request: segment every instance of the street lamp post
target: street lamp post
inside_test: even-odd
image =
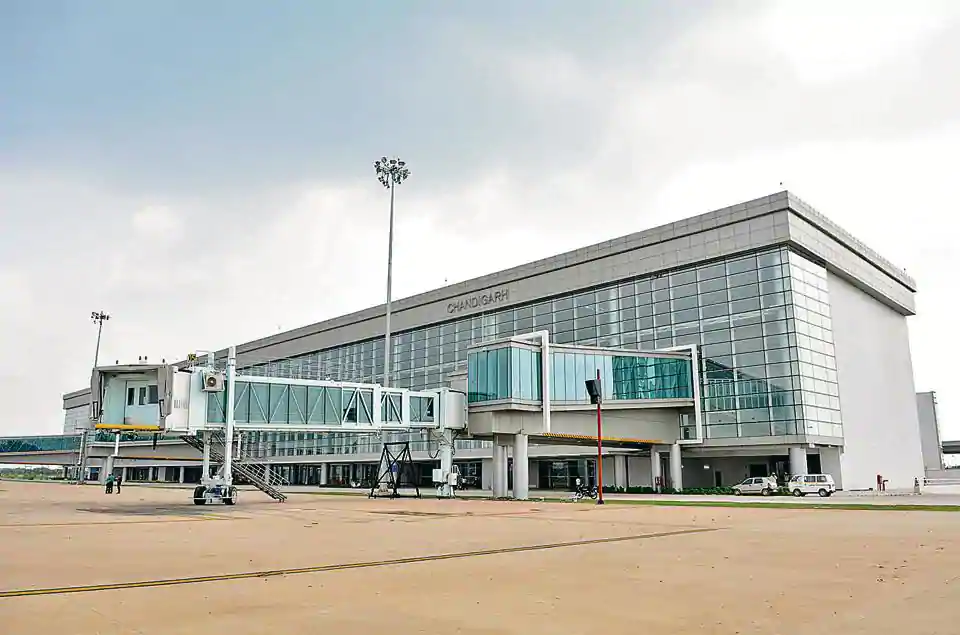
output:
[[[81,430],[81,436],[78,461],[78,468],[77,483],[81,484],[85,481],[84,476],[86,465],[88,438],[89,431],[86,429]],[[92,312],[91,317],[92,321],[98,326],[98,331],[93,368],[97,367],[98,363],[102,332],[104,322],[110,319],[110,315],[101,310]],[[95,395],[91,395],[91,405],[92,405]]]
[[[406,166],[405,162],[397,158],[388,158],[384,156],[374,162],[375,169],[379,182],[386,188],[390,190],[390,200],[387,273],[387,287],[385,311],[384,365],[384,374],[383,385],[387,387],[390,383],[391,345],[391,312],[392,290],[392,270],[393,248],[395,187],[401,184],[410,175],[410,171]]]
[[[601,373],[597,368],[596,379],[585,380],[586,389],[591,402],[596,405],[597,427],[597,456],[596,471],[598,500],[597,505],[604,505],[603,494],[602,445],[602,406],[603,396]]]

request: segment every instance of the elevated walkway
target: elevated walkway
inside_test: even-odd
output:
[[[81,442],[81,435],[45,435],[37,436],[0,437],[0,463],[35,465],[58,465],[69,466],[74,465],[78,462]]]
[[[80,447],[81,435],[44,435],[38,436],[0,437],[0,454],[37,453],[76,453]]]

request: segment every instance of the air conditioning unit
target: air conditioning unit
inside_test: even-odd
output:
[[[223,373],[216,371],[203,371],[202,378],[203,384],[201,389],[205,392],[223,392],[225,388],[225,379]]]

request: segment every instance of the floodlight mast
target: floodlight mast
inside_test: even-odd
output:
[[[102,331],[104,322],[110,320],[110,315],[101,310],[102,311],[96,311],[91,313],[91,318],[94,323],[98,325],[98,332],[94,362],[94,368],[96,368],[98,364],[99,351],[100,347]]]
[[[83,484],[85,480],[87,449],[89,433],[88,429],[84,428],[81,432],[80,447],[79,447],[77,468],[78,466],[77,484]],[[98,365],[98,361],[103,327],[104,322],[110,320],[110,316],[104,310],[91,312],[91,319],[98,327],[97,338],[93,366],[94,370]],[[117,439],[120,439],[118,434]]]
[[[385,309],[384,368],[383,385],[389,387],[391,379],[391,318],[392,284],[393,241],[394,231],[395,188],[410,176],[410,170],[406,167],[406,163],[398,158],[388,158],[384,156],[374,162],[374,166],[379,182],[390,191],[388,246],[387,267],[387,287]]]

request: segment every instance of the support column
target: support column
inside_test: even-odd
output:
[[[443,484],[439,487],[439,495],[443,498],[452,498],[454,493],[453,489],[449,482],[450,475],[453,471],[453,433],[449,430],[438,431],[439,449],[440,467],[444,480]]]
[[[89,448],[89,431],[85,429],[81,431],[80,447],[78,451],[77,472],[77,484],[83,484],[85,481],[85,477]],[[102,483],[105,476],[101,478]],[[101,467],[101,472],[103,471]]]
[[[529,471],[528,448],[528,434],[518,434],[514,435],[513,466],[513,484],[514,498],[517,500],[529,500]]]
[[[670,448],[670,461],[671,487],[675,490],[683,490],[682,479],[681,448],[680,443],[674,443]]]
[[[157,480],[160,482],[165,482],[166,480],[168,466],[160,466],[158,469]]]
[[[493,448],[493,480],[493,498],[501,498],[506,496],[506,470],[507,458],[506,447],[500,443],[499,438],[495,436]]]
[[[808,469],[806,448],[803,446],[791,446],[789,449],[789,463],[790,475],[793,476],[807,473]]]
[[[614,487],[626,489],[628,487],[627,470],[627,457],[624,455],[614,455]]]
[[[267,485],[271,485],[272,470],[272,466],[268,463],[264,465],[264,480]]]
[[[105,483],[107,476],[113,473],[114,469],[115,459],[115,455],[108,455],[101,464],[101,477],[100,479],[101,483]]]
[[[492,491],[493,487],[494,463],[493,463],[492,454],[490,458],[481,458],[481,472],[480,489]]]
[[[320,463],[320,469],[319,484],[322,486],[326,486],[328,482],[329,463]]]
[[[660,453],[654,445],[651,449],[651,485],[658,494],[662,488],[661,462]],[[661,481],[661,485],[658,485],[658,481]]]
[[[179,470],[179,474],[178,479],[180,484],[186,483],[185,482],[185,466],[181,466],[177,468],[175,468]]]
[[[501,489],[500,497],[507,498],[509,494],[509,479],[508,475],[509,455],[508,446],[509,448],[509,443],[504,443],[502,438],[501,441],[502,452],[501,457],[501,462],[499,466]]]
[[[835,482],[837,489],[843,489],[841,466],[841,447],[820,447],[821,472],[832,476]]]
[[[226,401],[224,431],[225,435],[222,471],[224,482],[227,487],[232,486],[232,469],[235,432],[235,403],[236,347],[232,345],[228,350],[228,359],[226,373],[226,389],[227,397]]]
[[[200,433],[203,435],[203,448],[202,471],[201,484],[210,477],[210,448],[211,436],[209,431],[204,431]]]

